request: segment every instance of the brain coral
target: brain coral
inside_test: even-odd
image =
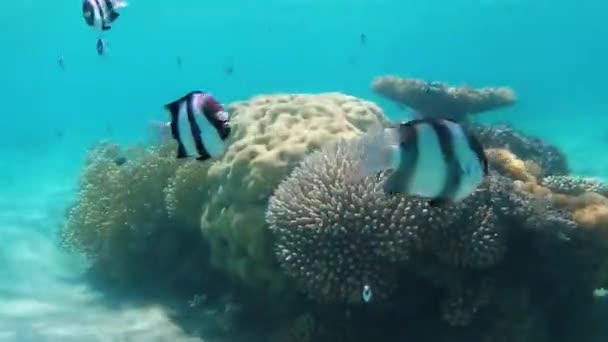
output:
[[[211,263],[247,283],[268,286],[274,289],[280,289],[283,279],[278,271],[273,253],[272,242],[264,217],[268,199],[281,180],[292,170],[305,154],[342,138],[352,138],[377,125],[385,125],[387,121],[381,109],[373,103],[340,93],[326,93],[314,95],[303,94],[258,96],[246,101],[230,105],[232,133],[225,155],[209,167],[207,181],[212,196],[202,215],[201,229],[211,244]]]
[[[280,184],[269,203],[267,214],[267,220],[276,238],[276,253],[282,268],[300,284],[311,297],[320,301],[360,302],[362,287],[369,285],[377,299],[385,298],[393,288],[396,263],[408,260],[411,252],[421,249],[427,230],[440,230],[448,226],[455,217],[448,208],[431,209],[426,201],[400,196],[390,196],[385,194],[382,187],[384,177],[368,177],[360,181],[354,179],[361,160],[359,145],[351,140],[338,142],[306,157],[287,179]]]

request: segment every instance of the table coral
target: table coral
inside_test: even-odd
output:
[[[225,155],[210,167],[206,181],[211,188],[212,196],[202,215],[201,226],[204,235],[211,243],[211,258],[213,265],[228,272],[236,278],[251,285],[261,285],[279,290],[283,285],[282,275],[275,266],[276,262],[273,254],[272,242],[264,217],[268,199],[277,185],[305,155],[339,139],[357,137],[369,129],[387,124],[387,120],[379,107],[372,103],[340,93],[314,94],[281,94],[260,96],[230,105],[232,132]]]
[[[514,104],[516,99],[513,90],[507,87],[474,89],[469,87],[455,87],[439,82],[431,82],[415,79],[392,76],[380,76],[373,80],[372,89],[377,93],[400,104],[407,106],[428,117],[438,117],[449,118],[460,121],[466,119],[466,115],[489,111]]]

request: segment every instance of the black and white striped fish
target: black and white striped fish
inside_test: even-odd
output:
[[[385,128],[366,135],[359,141],[363,158],[358,177],[364,177],[376,174],[381,171],[392,170],[383,186],[386,193],[393,194],[398,193],[428,198],[431,205],[435,206],[464,199],[474,191],[488,173],[488,163],[482,146],[478,139],[457,122],[445,119],[424,118],[401,123],[395,127]]]
[[[110,25],[121,15],[117,11],[118,9],[126,7],[127,3],[121,0],[83,0],[82,10],[82,14],[88,26],[94,27],[103,31],[112,29]]]
[[[225,141],[229,137],[231,129],[229,123],[229,116],[222,106],[211,94],[200,91],[192,91],[181,98],[166,105],[165,108],[170,112],[171,120],[165,125],[170,129],[171,137],[177,141],[178,145],[177,154],[177,158],[187,158],[191,156],[197,156],[196,159],[202,161],[219,156],[223,153],[225,146]]]

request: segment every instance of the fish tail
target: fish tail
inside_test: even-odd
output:
[[[400,149],[399,148],[399,141],[398,130],[395,128],[382,128],[370,132],[363,137],[358,143],[359,163],[355,178],[357,180],[374,175],[386,170],[395,169],[398,165]]]
[[[150,120],[149,125],[153,139],[156,142],[162,143],[168,140],[172,137],[170,122],[166,122],[155,120]]]

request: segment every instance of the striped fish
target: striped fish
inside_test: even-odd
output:
[[[383,185],[385,193],[392,194],[398,193],[428,198],[431,205],[436,206],[449,202],[455,202],[464,199],[474,191],[488,173],[488,163],[481,144],[478,139],[457,122],[445,119],[424,118],[401,123],[396,127],[385,128],[367,135],[361,139],[362,162],[357,178],[376,174],[381,171],[392,170]]]
[[[223,153],[225,146],[225,140],[229,137],[230,131],[228,114],[223,110],[223,106],[217,102],[212,95],[201,91],[192,91],[179,99],[164,106],[170,112],[171,120],[166,124],[170,127],[171,137],[178,142],[177,158],[187,158],[195,155],[197,160],[204,161],[211,158],[217,157]]]
[[[126,1],[116,0],[83,0],[82,10],[84,19],[88,26],[94,27],[104,31],[112,29],[110,25],[121,15],[116,10],[127,6]]]

